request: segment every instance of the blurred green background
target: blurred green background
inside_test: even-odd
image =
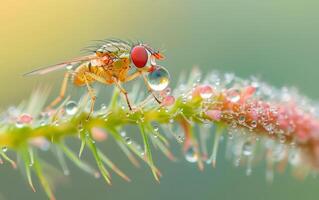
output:
[[[319,2],[314,0],[295,1],[287,0],[270,0],[266,1],[246,0],[163,0],[156,1],[138,0],[93,0],[89,1],[67,0],[23,0],[17,1],[1,0],[0,15],[0,89],[1,93],[0,108],[4,109],[12,104],[16,104],[28,97],[33,88],[40,84],[53,87],[52,97],[57,94],[62,76],[62,71],[41,77],[24,78],[20,75],[40,66],[48,65],[80,55],[80,49],[90,44],[91,40],[112,37],[146,41],[154,47],[164,48],[167,58],[162,64],[168,68],[175,82],[181,70],[189,70],[196,64],[204,71],[215,69],[227,72],[231,71],[244,78],[254,74],[275,86],[294,85],[303,93],[315,99],[319,98],[318,86],[319,63]],[[106,186],[102,180],[96,180],[69,164],[73,171],[66,182],[58,185],[56,192],[58,199],[111,199],[115,200],[128,199],[176,199],[226,199],[235,200],[246,199],[319,199],[318,180],[311,178],[301,181],[292,177],[289,172],[282,174],[276,174],[274,184],[267,184],[265,178],[264,162],[255,167],[252,176],[246,177],[244,168],[234,168],[230,161],[226,161],[221,151],[216,169],[206,168],[204,172],[199,172],[195,166],[181,159],[178,163],[172,163],[156,153],[156,161],[164,175],[159,185],[155,182],[148,168],[134,169],[114,144],[108,141],[107,152],[133,179],[133,183],[127,183],[114,176],[113,186]],[[32,193],[19,171],[11,169],[7,164],[0,167],[0,200],[31,199],[47,199],[41,188],[38,193]]]

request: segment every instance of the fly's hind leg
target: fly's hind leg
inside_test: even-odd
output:
[[[87,87],[89,96],[90,96],[91,102],[90,109],[89,113],[87,117],[87,119],[88,121],[91,116],[94,110],[94,107],[96,99],[96,95],[95,91],[91,86],[88,81],[86,77],[83,78],[85,78],[85,82]]]
[[[70,77],[70,72],[66,72],[64,76],[64,77],[60,91],[60,93],[58,97],[56,97],[56,99],[51,102],[46,108],[46,110],[50,110],[51,109],[55,106],[62,101],[65,96],[66,91],[67,89],[68,81]]]
[[[123,88],[119,82],[116,77],[113,77],[113,80],[115,84],[123,95],[124,95],[125,99],[130,110],[132,111],[132,107],[130,101],[128,97],[128,92]]]

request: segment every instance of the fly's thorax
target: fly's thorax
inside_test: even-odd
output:
[[[127,56],[127,58],[123,58],[118,60],[112,64],[112,65],[108,67],[108,71],[112,74],[112,76],[117,78],[119,81],[124,82],[127,76],[128,72],[130,68],[130,60]]]

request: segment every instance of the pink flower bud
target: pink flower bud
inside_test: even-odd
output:
[[[19,117],[19,122],[23,123],[24,124],[30,124],[32,122],[33,118],[31,115],[24,113],[25,114],[21,114]]]
[[[173,105],[175,102],[175,97],[168,95],[170,96],[166,96],[163,100],[161,104],[163,106],[167,107]]]
[[[107,134],[105,130],[101,128],[95,127],[94,128],[93,127],[91,131],[92,135],[92,138],[96,141],[101,142],[106,140],[108,135]]]
[[[215,121],[219,121],[221,118],[221,111],[219,110],[207,110],[205,114],[211,119]]]

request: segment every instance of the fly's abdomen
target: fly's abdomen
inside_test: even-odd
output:
[[[78,86],[82,86],[86,85],[86,82],[89,83],[89,84],[97,81],[100,82],[107,84],[111,84],[112,82],[110,76],[104,68],[100,66],[91,66],[90,63],[84,63],[76,69],[73,78],[73,83]],[[97,76],[99,80],[95,80]]]

